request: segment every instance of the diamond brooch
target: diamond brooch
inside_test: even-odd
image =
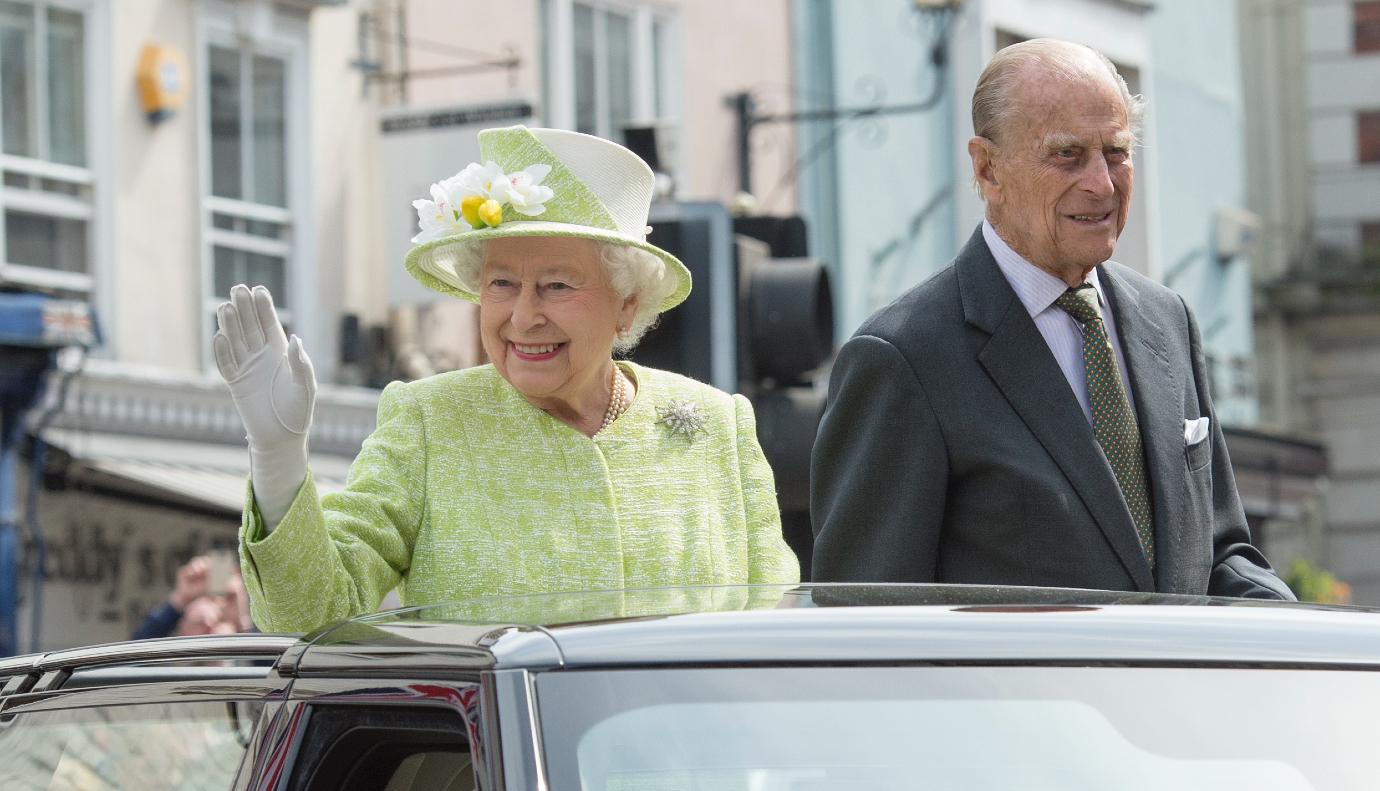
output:
[[[664,406],[658,406],[656,410],[658,415],[657,423],[664,425],[673,433],[682,435],[688,439],[693,440],[695,434],[704,432],[704,417],[699,413],[697,404],[687,400],[675,399],[670,401]]]

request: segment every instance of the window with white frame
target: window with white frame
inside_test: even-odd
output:
[[[77,291],[91,290],[91,228],[93,213],[93,177],[89,162],[87,82],[90,3],[77,0],[0,0],[0,167],[3,172],[0,201],[5,221],[0,226],[0,282]]]
[[[622,142],[622,130],[626,125],[666,122],[675,115],[679,87],[673,67],[677,60],[678,38],[674,10],[630,0],[542,0],[542,12],[544,113],[548,124],[591,134]]]
[[[203,94],[206,100],[203,115],[204,169],[203,232],[206,275],[204,301],[209,330],[214,328],[214,309],[237,283],[268,286],[286,322],[298,300],[293,277],[294,262],[299,258],[305,158],[299,153],[306,100],[300,53],[307,51],[305,16],[282,18],[288,11],[269,2],[250,0],[239,5],[213,1],[204,3]]]

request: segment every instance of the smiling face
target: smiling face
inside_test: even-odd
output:
[[[999,141],[976,137],[968,143],[974,169],[987,203],[987,216],[1002,238],[1027,260],[1073,285],[1082,281],[1088,270],[1109,259],[1128,218],[1133,182],[1132,150],[1134,139],[1124,98],[1105,71],[1092,67],[1075,78],[1031,69],[1014,90],[1017,110],[1002,126]]]
[[[496,239],[487,243],[479,290],[481,338],[486,353],[500,375],[539,408],[602,413],[608,402],[612,347],[619,329],[631,324],[637,300],[621,297],[610,285],[595,242],[571,238],[536,237]]]

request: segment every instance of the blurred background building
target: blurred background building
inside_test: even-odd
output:
[[[1245,0],[1241,4],[1242,68],[1247,99],[1247,143],[1250,208],[1263,219],[1262,239],[1253,261],[1262,424],[1318,440],[1327,450],[1331,471],[1313,532],[1309,533],[1307,553],[1352,586],[1356,602],[1380,603],[1380,2]]]
[[[12,487],[0,487],[0,566],[11,536],[16,589],[0,592],[0,635],[24,650],[122,638],[147,608],[165,597],[177,567],[197,552],[234,544],[248,467],[241,430],[209,357],[215,306],[237,281],[269,284],[291,330],[304,337],[322,383],[312,447],[318,480],[335,487],[372,425],[377,385],[479,362],[471,307],[431,299],[400,266],[416,221],[409,201],[478,156],[475,130],[524,122],[575,129],[632,144],[658,170],[664,202],[653,211],[656,239],[680,251],[697,274],[696,298],[638,353],[755,396],[796,548],[808,554],[800,459],[823,383],[812,352],[784,364],[781,337],[843,338],[871,312],[945,265],[982,217],[968,169],[969,98],[981,68],[1000,46],[1041,35],[1081,41],[1105,51],[1149,105],[1132,216],[1116,257],[1183,293],[1199,318],[1248,514],[1277,564],[1299,556],[1336,570],[1368,603],[1380,602],[1380,316],[1374,306],[1380,223],[1380,3],[1342,0],[1039,0],[515,0],[500,4],[458,0],[4,0],[0,3],[1,289],[65,303],[72,324],[72,305],[88,306],[101,341],[0,339],[8,374],[21,348],[48,387],[32,408],[10,408]],[[796,313],[766,307],[769,293],[786,294]],[[827,278],[803,264],[822,260]]]

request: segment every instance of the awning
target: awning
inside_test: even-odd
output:
[[[211,443],[160,439],[82,430],[50,428],[43,431],[44,442],[66,456],[64,475],[72,484],[164,503],[169,506],[218,511],[231,515],[240,513],[244,505],[245,482],[250,470],[247,448]],[[313,455],[311,463],[318,488],[322,494],[342,490],[351,459],[339,456]]]

